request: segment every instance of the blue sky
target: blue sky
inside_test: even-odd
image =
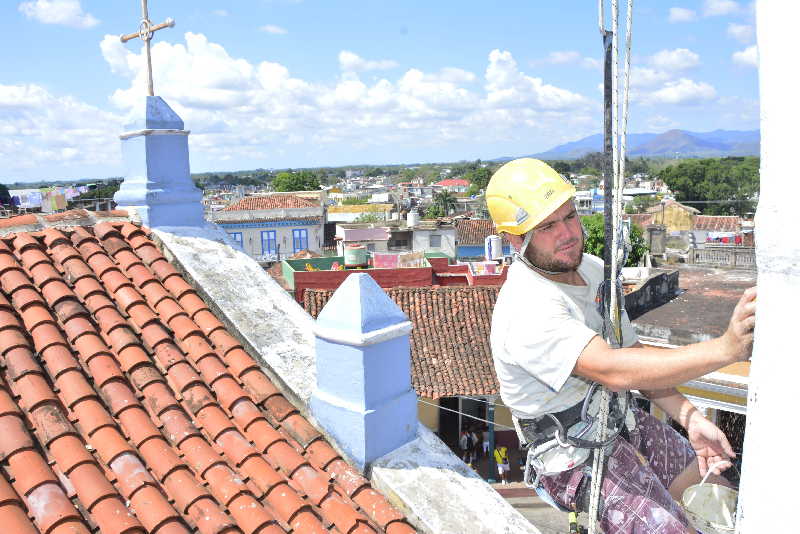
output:
[[[450,161],[530,154],[601,131],[602,119],[601,39],[598,31],[597,2],[586,0],[489,2],[472,0],[403,1],[299,0],[235,0],[227,2],[196,0],[149,0],[149,13],[154,24],[173,17],[177,26],[157,32],[153,42],[154,90],[183,118],[190,135],[192,172],[250,169]],[[0,67],[0,183],[18,180],[99,178],[124,174],[118,136],[144,105],[145,81],[141,41],[120,44],[118,35],[136,30],[140,15],[140,0],[5,0],[0,7],[0,44],[5,52]],[[630,132],[661,132],[674,128],[696,131],[758,129],[758,87],[753,4],[734,0],[637,0],[634,13]]]

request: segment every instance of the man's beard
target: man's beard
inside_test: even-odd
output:
[[[537,250],[535,246],[531,243],[527,248],[525,255],[528,260],[536,267],[542,270],[557,273],[564,273],[576,270],[582,261],[584,242],[584,238],[582,234],[579,238],[572,239],[560,244],[557,249],[575,243],[579,245],[570,249],[570,254],[576,255],[574,259],[566,260],[555,259],[552,255],[544,254]]]

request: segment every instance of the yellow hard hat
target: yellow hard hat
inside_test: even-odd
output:
[[[543,161],[531,158],[520,158],[507,163],[495,172],[486,188],[486,199],[489,212],[498,232],[506,232],[516,235],[521,235],[532,229],[577,193],[574,186]]]

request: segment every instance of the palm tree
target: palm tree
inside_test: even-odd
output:
[[[436,204],[440,207],[442,211],[445,215],[449,215],[452,210],[454,210],[457,204],[456,198],[447,190],[443,190],[435,195],[434,202]]]

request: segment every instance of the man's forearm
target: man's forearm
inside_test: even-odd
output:
[[[725,336],[702,342],[670,349],[660,349],[653,347],[643,347],[638,343],[630,348],[612,349],[598,336],[591,340],[579,358],[574,373],[599,382],[614,390],[636,389],[657,390],[673,388],[691,380],[720,368],[735,361]]]
[[[689,422],[692,417],[698,415],[702,415],[696,407],[682,394],[674,388],[668,388],[657,390],[640,390],[643,395],[667,414],[671,418],[676,421],[683,427],[688,429]]]

